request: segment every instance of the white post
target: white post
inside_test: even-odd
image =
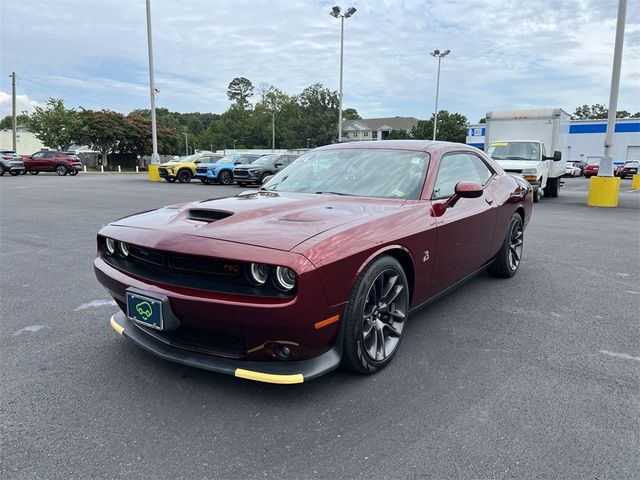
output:
[[[152,128],[152,142],[153,150],[151,163],[156,164],[160,163],[158,154],[157,135],[156,116],[155,97],[156,91],[155,87],[154,74],[153,51],[152,40],[151,13],[150,0],[146,0],[146,13],[148,42],[148,56],[150,83],[151,116]]]
[[[119,165],[117,166],[118,170],[118,173],[121,173],[121,166]]]
[[[614,175],[613,170],[613,152],[615,133],[615,124],[620,80],[621,62],[623,46],[627,0],[619,0],[613,64],[607,126],[604,148],[604,154],[599,167],[598,176],[605,177],[611,177]]]
[[[87,173],[87,168],[85,164],[83,167],[84,173]]]
[[[100,166],[101,170],[101,173],[104,173],[104,166],[102,165]]]
[[[139,166],[136,166],[136,173],[139,173]]]

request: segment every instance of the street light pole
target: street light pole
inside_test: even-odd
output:
[[[338,126],[338,143],[342,142],[342,126],[343,104],[343,57],[344,35],[344,19],[352,16],[357,10],[353,7],[349,8],[345,14],[341,14],[341,8],[338,6],[333,6],[330,15],[341,19],[341,30],[340,53],[340,67],[339,90],[339,103]]]
[[[187,156],[189,155],[188,146],[188,135],[187,133],[183,133],[183,134],[185,138],[185,155]]]
[[[152,145],[153,151],[151,161],[152,164],[159,164],[159,160],[157,140],[156,110],[155,103],[155,96],[157,91],[155,87],[154,72],[152,38],[151,13],[150,0],[146,0],[146,17],[147,23],[149,68],[150,84],[151,115],[152,129]]]
[[[17,121],[16,98],[16,76],[15,72],[11,72],[12,84],[12,147],[14,152],[17,153]]]
[[[271,112],[272,118],[272,152],[275,152],[275,112]]]
[[[613,177],[613,154],[615,125],[619,88],[625,24],[627,0],[619,0],[613,64],[607,125],[604,148],[604,154],[599,167],[598,176]]]
[[[439,50],[434,50],[431,55],[438,58],[437,80],[436,89],[435,105],[434,120],[433,137],[433,141],[436,141],[437,125],[438,108],[439,86],[440,75],[441,63],[441,59],[450,53],[450,50],[446,50],[442,52]]]

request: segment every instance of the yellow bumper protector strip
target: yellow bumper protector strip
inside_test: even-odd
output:
[[[110,324],[111,326],[118,334],[123,335],[124,329],[124,327],[123,327],[117,323],[115,319],[115,315],[113,315],[110,320]]]
[[[295,384],[304,382],[304,378],[302,374],[279,375],[280,374],[269,374],[258,372],[237,368],[235,371],[235,376],[241,378],[268,383],[281,384]]]

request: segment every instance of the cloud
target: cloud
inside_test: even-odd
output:
[[[365,116],[409,115],[428,119],[434,107],[437,60],[428,54],[435,48],[453,50],[441,63],[440,107],[465,114],[475,122],[488,110],[528,106],[573,108],[584,103],[608,103],[617,10],[611,0],[594,0],[519,2],[460,0],[445,3],[439,0],[356,0],[357,13],[345,21],[344,70],[344,104]],[[181,3],[178,13],[175,2],[152,1],[153,36],[158,104],[172,110],[222,112],[228,108],[227,85],[236,76],[248,77],[256,86],[265,81],[292,95],[317,82],[338,91],[339,73],[340,21],[327,15],[334,2],[267,2],[255,0],[192,1]],[[3,17],[13,21],[1,23],[0,40],[4,46],[2,62],[23,77],[18,89],[32,98],[44,99],[51,96],[64,98],[67,105],[126,111],[149,106],[145,3],[122,0],[103,2],[30,0],[3,3]],[[630,2],[628,8],[619,109],[637,110],[640,46],[640,2]]]
[[[39,106],[43,104],[31,98],[27,95],[16,95],[16,110],[18,115],[24,111],[33,112],[35,106]],[[3,118],[8,115],[12,115],[12,97],[10,93],[0,90],[0,118]]]

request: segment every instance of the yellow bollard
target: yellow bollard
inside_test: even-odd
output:
[[[151,181],[162,181],[162,179],[159,175],[159,165],[157,164],[150,164],[148,167],[148,180]]]
[[[618,203],[618,197],[620,185],[620,177],[605,177],[593,176],[590,180],[590,185],[588,199],[588,206],[605,207],[617,207]]]
[[[631,188],[634,190],[640,190],[640,174],[634,174],[632,177],[632,181]]]

